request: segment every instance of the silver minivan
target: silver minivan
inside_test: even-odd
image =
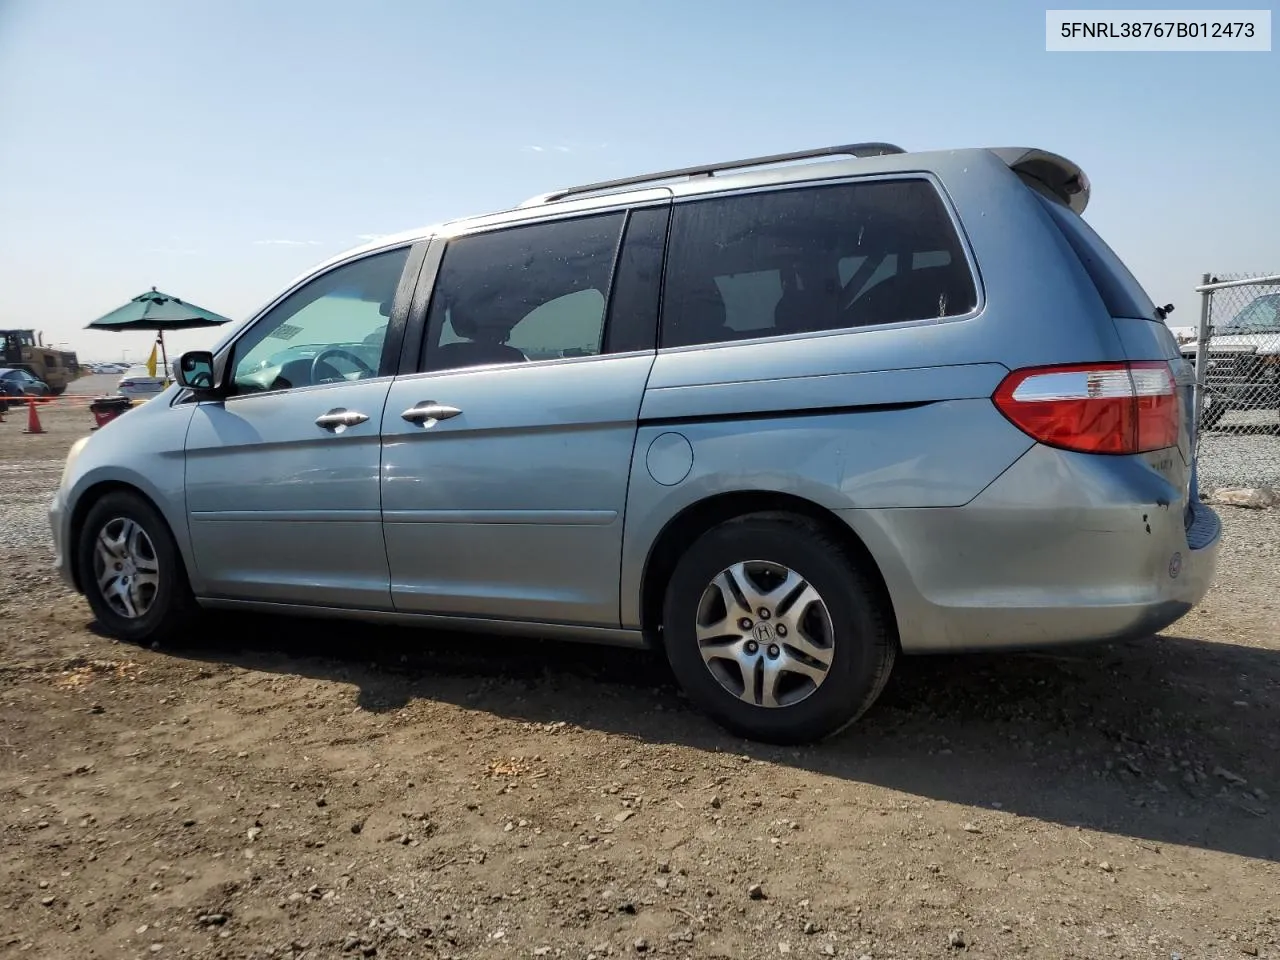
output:
[[[202,608],[301,613],[661,648],[690,698],[733,733],[774,742],[812,741],[852,723],[881,693],[897,654],[1003,649],[1148,636],[1176,621],[1204,596],[1214,572],[1221,524],[1196,493],[1192,370],[1155,304],[1083,218],[1090,184],[1075,163],[1039,149],[1007,148],[915,153],[873,142],[703,166],[556,191],[509,210],[379,240],[310,270],[211,351],[184,354],[175,386],[73,446],[50,513],[61,569],[112,636],[142,642],[174,635]]]

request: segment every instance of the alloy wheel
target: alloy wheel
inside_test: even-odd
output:
[[[817,590],[798,573],[782,564],[754,559],[737,563],[720,572],[703,590],[696,616],[696,637],[703,662],[723,688],[737,698],[759,707],[774,708],[790,706],[810,697],[826,679],[834,652],[834,630],[829,609]]]
[[[140,524],[128,518],[118,517],[103,524],[94,543],[94,572],[98,590],[113,612],[131,621],[145,616],[154,603],[159,587],[159,566],[154,544]]]

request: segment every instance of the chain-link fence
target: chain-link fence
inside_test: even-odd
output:
[[[1199,330],[1195,346],[1198,392],[1199,441],[1198,481],[1202,490],[1230,487],[1268,487],[1280,490],[1280,275],[1256,276],[1207,274],[1198,290],[1203,298]]]

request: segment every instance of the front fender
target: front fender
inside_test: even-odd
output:
[[[62,505],[63,543],[68,554],[74,556],[79,523],[98,496],[112,488],[129,487],[149,499],[166,521],[184,561],[194,590],[199,590],[198,571],[192,552],[186,513],[185,482],[185,435],[195,408],[194,404],[173,405],[155,399],[116,418],[89,439],[69,468],[57,497]]]

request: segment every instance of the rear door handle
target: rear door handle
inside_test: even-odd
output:
[[[431,426],[434,422],[458,416],[462,411],[456,407],[438,403],[434,401],[423,401],[404,411],[400,416],[407,421],[421,423],[425,426]]]
[[[343,432],[347,428],[368,421],[368,416],[357,411],[348,410],[344,408],[335,408],[316,418],[315,423],[319,426],[337,433]]]

